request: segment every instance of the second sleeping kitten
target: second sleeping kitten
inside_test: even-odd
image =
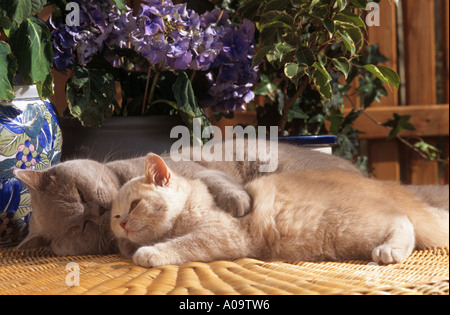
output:
[[[181,264],[192,261],[207,261],[248,257],[263,259],[278,259],[312,261],[330,260],[337,261],[354,259],[369,260],[384,264],[398,263],[410,255],[414,248],[426,248],[440,246],[448,246],[449,240],[448,212],[428,207],[407,190],[396,184],[371,180],[350,172],[339,170],[316,171],[293,174],[276,174],[260,177],[244,186],[253,200],[253,211],[244,218],[236,218],[218,208],[204,183],[198,180],[190,180],[173,173],[158,155],[148,154],[145,165],[145,176],[132,180],[122,188],[113,204],[111,224],[112,230],[119,241],[120,250],[124,256],[131,257],[136,264],[147,267],[174,264]]]

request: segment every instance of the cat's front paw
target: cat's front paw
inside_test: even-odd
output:
[[[388,264],[401,263],[404,259],[408,257],[410,253],[405,249],[401,248],[394,248],[387,244],[383,244],[383,245],[376,247],[372,252],[372,258],[374,262],[382,264]]]
[[[219,207],[229,213],[236,217],[241,217],[247,215],[251,210],[251,199],[247,192],[243,189],[230,189],[227,191],[222,192],[217,198],[216,201]]]
[[[168,264],[162,256],[159,250],[157,249],[153,246],[143,246],[145,247],[140,247],[134,254],[132,258],[134,264],[144,267],[156,267]]]

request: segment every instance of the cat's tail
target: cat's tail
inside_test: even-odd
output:
[[[413,211],[407,215],[414,226],[416,242],[416,247],[420,249],[424,249],[436,247],[449,247],[449,212],[438,208],[428,207],[421,211]]]

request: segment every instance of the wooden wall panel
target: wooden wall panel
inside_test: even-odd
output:
[[[397,33],[397,7],[388,0],[382,0],[380,3],[380,26],[375,26],[367,27],[368,39],[368,44],[370,45],[379,44],[381,53],[388,58],[388,61],[382,64],[395,70],[398,71]],[[392,87],[391,88],[387,88],[388,96],[382,98],[380,103],[374,102],[370,107],[393,106],[399,105],[398,92],[396,88]]]
[[[388,0],[383,0],[379,3],[380,7],[380,26],[372,26],[368,27],[368,45],[378,44],[380,48],[380,52],[389,59],[383,65],[398,71],[397,44],[397,8]],[[369,141],[369,165],[373,170],[374,178],[386,180],[400,180],[399,148],[397,141],[389,141],[378,139]],[[386,87],[389,96],[382,98],[380,103],[374,102],[370,108],[381,108],[388,109],[388,107],[395,107],[399,105],[398,91],[393,87]],[[368,119],[365,119],[365,127],[380,128],[378,125]],[[364,115],[361,119],[368,118]],[[367,135],[373,134],[368,131]],[[388,121],[386,119],[380,122]],[[393,108],[392,113],[396,110]],[[392,114],[388,118],[392,118]]]
[[[442,165],[442,171],[440,181],[441,184],[449,184],[449,165],[450,164],[446,163]],[[448,136],[442,138],[443,143],[442,146],[442,151],[443,159],[448,159],[449,157],[449,138]]]
[[[415,126],[416,130],[414,131],[405,130],[400,133],[401,136],[406,137],[427,137],[448,135],[449,123],[449,105],[419,105],[391,107],[369,107],[366,111],[367,115],[368,115],[377,121],[382,123],[385,122],[393,117],[393,111],[401,115],[411,115],[411,123]],[[366,133],[360,136],[360,138],[365,139],[379,139],[386,138],[390,130],[375,123],[366,115],[361,115],[354,123],[354,127]]]
[[[411,105],[417,105],[436,104],[436,72],[435,49],[435,35],[434,0],[408,0],[403,2],[404,33],[405,45],[404,49],[405,53],[406,89],[406,104]]]
[[[443,22],[441,26],[442,28],[442,43],[444,58],[443,80],[444,80],[443,84],[444,88],[444,102],[448,104],[449,102],[449,40],[450,42],[449,33],[450,26],[449,23],[449,10],[450,10],[449,6],[450,0],[443,0],[442,11],[442,20]]]
[[[390,180],[401,181],[401,172],[399,160],[399,143],[395,140],[390,141],[382,140],[370,140],[369,143],[369,161],[370,165],[373,169],[372,173],[373,173],[375,178],[381,180]]]
[[[404,49],[405,55],[406,91],[406,103],[409,105],[421,105],[436,104],[436,69],[435,46],[435,31],[434,0],[408,0],[403,2],[403,8],[404,33],[405,45]],[[406,152],[406,180],[408,184],[438,184],[438,163],[425,161],[415,153],[410,150]],[[428,139],[428,143],[435,146],[438,145],[436,139]]]

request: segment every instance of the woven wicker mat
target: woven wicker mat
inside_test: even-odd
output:
[[[9,249],[0,249],[0,294],[180,294],[358,294],[418,294],[422,295],[437,294],[449,295],[449,248],[441,248],[423,251],[417,251],[400,265],[378,266],[372,263],[357,261],[342,263],[325,262],[321,263],[308,263],[304,262],[288,263],[277,261],[262,261],[251,259],[242,259],[235,261],[219,261],[208,263],[190,263],[180,266],[167,266],[149,269],[138,267],[117,255],[98,256],[57,257],[42,250],[20,252]],[[67,286],[66,278],[74,280],[73,269],[65,270],[69,262],[75,262],[79,268],[79,286]]]

